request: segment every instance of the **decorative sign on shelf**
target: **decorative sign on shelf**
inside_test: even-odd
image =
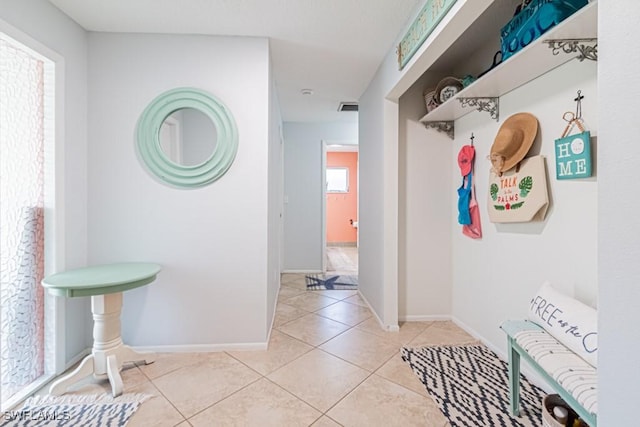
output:
[[[447,13],[457,0],[427,0],[419,14],[410,27],[398,46],[397,51],[399,68],[401,71],[418,49]]]

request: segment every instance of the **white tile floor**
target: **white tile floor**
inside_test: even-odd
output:
[[[154,364],[127,367],[122,371],[126,392],[143,392],[156,396],[143,404],[127,426],[312,426],[448,426],[446,420],[409,367],[401,360],[399,351],[403,345],[416,346],[431,344],[472,342],[473,338],[449,322],[410,322],[402,324],[399,333],[384,332],[355,291],[306,291],[304,276],[284,274],[274,324],[268,350],[189,354],[160,354]],[[86,394],[108,392],[108,383],[92,381],[74,389],[73,393]]]

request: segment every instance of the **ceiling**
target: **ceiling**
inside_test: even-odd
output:
[[[192,34],[269,37],[271,41],[271,54],[278,95],[284,121],[357,121],[357,112],[337,112],[339,103],[357,101],[368,85],[385,55],[391,50],[398,35],[406,26],[422,0],[107,0],[48,0],[89,31]],[[313,89],[313,95],[302,95],[302,89]]]

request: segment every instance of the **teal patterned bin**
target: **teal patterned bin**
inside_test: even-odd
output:
[[[501,48],[503,61],[513,55],[559,23],[574,13],[581,8],[588,4],[588,0],[532,0],[528,5],[501,29]]]

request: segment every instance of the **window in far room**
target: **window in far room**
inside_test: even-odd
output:
[[[340,167],[334,168],[328,167],[326,170],[326,184],[328,193],[345,193],[349,192],[349,172],[348,168],[344,168]]]

